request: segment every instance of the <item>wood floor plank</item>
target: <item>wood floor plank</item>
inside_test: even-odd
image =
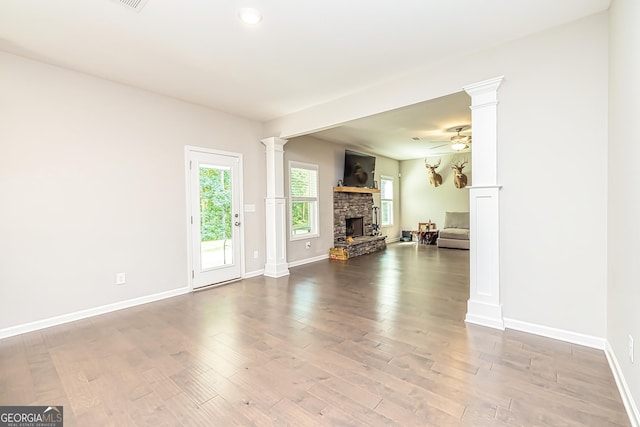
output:
[[[384,399],[375,407],[375,412],[381,416],[386,418],[391,425],[406,426],[432,426],[447,425],[446,423],[438,424],[430,423],[423,418],[415,414],[414,411],[401,406],[388,399]],[[448,420],[449,425],[457,425],[458,420],[450,416]],[[442,417],[448,417],[445,413]]]
[[[318,383],[309,390],[309,393],[328,403],[330,406],[338,408],[360,422],[366,425],[393,425],[394,421],[375,411],[375,407],[380,403],[380,399],[376,399],[377,403],[371,407],[370,405],[364,404],[353,399],[356,396],[352,394],[347,395],[331,387],[326,386],[325,383]]]
[[[209,417],[206,410],[200,410],[200,406],[183,392],[174,395],[165,401],[166,406],[178,423],[177,425],[181,425],[185,426],[190,425],[205,425]]]
[[[221,378],[216,382],[215,387],[220,396],[228,403],[233,410],[239,413],[244,417],[248,419],[252,425],[265,426],[269,426],[273,424],[273,420],[269,413],[270,408],[273,406],[273,402],[264,401],[259,394],[251,390],[244,389],[225,378]]]
[[[225,399],[218,395],[203,404],[202,406],[208,413],[212,414],[208,421],[208,425],[217,426],[217,425],[224,426],[250,426],[252,423],[245,415],[240,412],[235,410]]]
[[[66,426],[104,425],[123,426],[157,425],[184,426],[234,425],[243,426],[305,425],[384,426],[630,426],[604,352],[513,330],[502,331],[464,323],[469,290],[469,251],[439,249],[435,246],[401,243],[389,245],[386,251],[341,261],[324,260],[291,268],[288,278],[253,277],[230,284],[62,325],[0,341],[0,405],[64,405]]]
[[[157,368],[152,368],[142,373],[142,376],[147,383],[156,394],[163,400],[167,400],[174,396],[183,392],[181,388],[163,372]]]
[[[181,372],[173,375],[170,378],[178,387],[186,395],[194,401],[195,403],[200,405],[214,397],[218,394],[211,384],[207,381],[199,374],[188,369],[186,369]]]

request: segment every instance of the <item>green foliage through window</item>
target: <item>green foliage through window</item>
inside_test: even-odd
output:
[[[311,232],[311,209],[310,202],[292,202],[292,226],[294,234],[307,234]]]
[[[200,167],[200,191],[201,241],[207,241],[231,239],[232,233],[231,172],[229,169],[223,169],[207,167]]]
[[[290,167],[290,181],[291,205],[291,229],[292,235],[304,235],[316,233],[317,204],[317,174],[317,168],[312,165],[305,167],[296,165]]]
[[[290,172],[291,192],[291,197],[310,197],[314,198],[317,197],[317,170],[305,169],[292,167]]]

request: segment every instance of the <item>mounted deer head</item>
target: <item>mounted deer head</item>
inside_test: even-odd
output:
[[[468,163],[465,159],[465,161],[458,161],[454,163],[451,168],[455,170],[454,175],[454,184],[456,188],[462,188],[466,187],[467,183],[467,176],[462,172],[464,167]]]
[[[436,172],[436,169],[440,166],[441,162],[440,158],[437,163],[433,165],[429,164],[425,158],[425,166],[428,171],[429,181],[432,186],[437,187],[442,184],[442,179],[441,175]]]

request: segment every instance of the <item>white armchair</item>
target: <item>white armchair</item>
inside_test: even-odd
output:
[[[440,230],[438,239],[437,240],[437,246],[440,248],[446,248],[469,249],[469,212],[446,212],[445,214],[444,227]]]

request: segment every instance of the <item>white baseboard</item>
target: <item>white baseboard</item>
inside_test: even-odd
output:
[[[504,318],[504,324],[506,328],[516,330],[555,339],[597,349],[604,350],[606,340],[603,338],[579,333],[530,323],[512,319]]]
[[[66,314],[24,324],[9,327],[0,330],[0,339],[6,338],[62,324],[95,316],[160,300],[180,295],[190,292],[188,287],[177,289],[128,300]]]
[[[640,427],[640,412],[636,403],[633,398],[630,390],[621,369],[616,356],[609,342],[606,340],[605,352],[609,365],[615,380],[632,427]]]
[[[328,259],[329,255],[327,254],[323,254],[325,255],[322,255],[297,261],[289,262],[289,267],[294,267],[314,262],[321,261],[321,260]]]
[[[488,317],[475,315],[471,314],[467,314],[465,318],[465,322],[478,325],[500,330],[504,330],[504,324],[498,320]]]
[[[255,277],[264,275],[264,269],[258,269],[260,270],[256,270],[249,272],[245,272],[243,276],[243,279]]]
[[[397,236],[392,238],[387,237],[386,242],[388,243],[392,243],[399,242],[401,238],[402,237]]]

